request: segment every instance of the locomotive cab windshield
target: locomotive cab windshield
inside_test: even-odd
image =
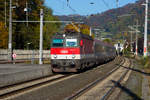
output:
[[[53,39],[52,42],[52,47],[63,47],[64,43],[64,39]]]
[[[53,39],[52,42],[52,47],[77,47],[78,46],[78,42],[77,39],[73,38],[74,39],[67,38],[65,39]]]
[[[76,47],[77,45],[77,39],[66,39],[66,47]]]

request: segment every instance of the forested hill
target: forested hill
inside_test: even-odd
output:
[[[144,14],[145,7],[140,4],[142,4],[146,1],[144,0],[138,0],[136,3],[128,4],[122,7],[114,9],[109,10],[105,12],[97,14],[93,14],[89,16],[72,15],[68,16],[59,16],[60,20],[70,20],[79,21],[83,21],[87,24],[93,27],[95,27],[104,28],[107,32],[116,33],[123,31],[126,31],[128,27],[126,26],[130,25],[134,25],[136,22],[136,20],[138,20],[140,25],[141,25],[140,30],[143,31],[143,27],[142,27],[144,23],[144,18],[145,12]],[[136,15],[124,16],[124,17],[122,16],[126,14],[134,14]],[[121,16],[123,17],[118,17]]]

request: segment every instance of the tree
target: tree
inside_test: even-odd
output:
[[[104,39],[103,42],[110,44],[113,42],[109,39]]]
[[[8,46],[8,30],[6,26],[5,28],[5,4],[4,0],[2,0],[0,3],[0,48],[2,49],[6,49]],[[7,15],[6,17],[8,17]],[[7,5],[6,4],[6,6],[7,6]]]
[[[13,48],[18,49],[26,49],[28,43],[32,43],[30,44],[32,48],[33,49],[39,49],[39,45],[40,31],[40,23],[28,23],[28,26],[27,23],[13,23]],[[28,10],[27,8],[28,13],[28,17],[29,21],[39,21],[40,19],[40,10],[41,8],[44,9],[44,20],[50,20],[54,21],[55,20],[59,20],[52,15],[52,10],[44,6],[44,0],[18,0],[17,2],[15,1],[14,0],[13,5],[16,5],[16,7],[13,11],[13,20],[22,21],[26,20],[26,12],[24,10],[26,7],[26,1],[28,4]],[[48,49],[50,46],[50,42],[51,34],[59,29],[59,25],[54,23],[52,24],[45,24],[44,22],[44,49]]]
[[[55,33],[59,31],[59,28],[61,24],[59,23],[44,23],[44,28],[43,33],[44,31],[43,36],[43,48],[46,49],[50,49],[50,44],[52,35],[54,34],[52,33]],[[52,16],[52,10],[50,8],[46,8],[45,6],[44,11],[44,17],[45,15],[44,20],[49,21],[56,21],[59,19],[55,16]]]
[[[5,24],[2,22],[0,22],[0,48],[6,49],[8,46],[8,31],[5,27]]]
[[[90,27],[89,26],[84,24],[79,24],[74,23],[66,25],[64,29],[66,33],[67,31],[68,33],[71,32],[79,32],[79,31],[84,34],[90,35]]]

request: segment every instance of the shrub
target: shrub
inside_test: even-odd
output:
[[[145,68],[150,68],[150,57],[144,57],[142,58],[141,58],[140,62],[144,67]]]

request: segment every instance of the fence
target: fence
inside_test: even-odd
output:
[[[39,57],[39,50],[13,50],[13,53],[17,54],[16,55],[16,60],[25,60],[34,59],[38,59]],[[8,50],[6,49],[0,49],[0,60],[8,60]],[[43,50],[43,59],[50,59],[50,50]]]

